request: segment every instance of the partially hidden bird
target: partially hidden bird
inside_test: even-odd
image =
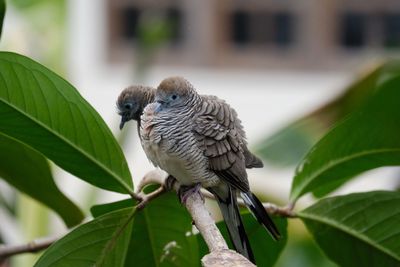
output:
[[[205,95],[199,95],[191,84],[185,79],[181,77],[172,77],[163,80],[157,89],[141,86],[133,86],[124,90],[118,98],[117,105],[121,119],[120,129],[128,120],[137,120],[142,144],[147,156],[154,164],[167,172],[179,181],[181,185],[196,188],[200,185],[213,193],[217,200],[226,224],[230,238],[235,249],[244,256],[255,263],[254,256],[240,216],[237,200],[238,191],[246,205],[255,217],[268,231],[275,241],[280,238],[280,233],[258,199],[250,190],[247,178],[246,168],[259,168],[263,167],[261,160],[251,153],[248,149],[244,130],[235,110],[224,101],[215,96]]]

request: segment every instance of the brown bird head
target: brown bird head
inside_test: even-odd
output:
[[[158,111],[165,108],[176,107],[180,107],[185,106],[192,97],[197,94],[193,86],[185,79],[181,77],[170,77],[163,80],[158,87],[156,93],[155,97],[155,101],[160,104]]]
[[[139,121],[144,109],[146,105],[154,101],[154,98],[156,90],[155,88],[143,86],[130,86],[122,91],[117,100],[117,105],[118,113],[121,117],[120,129],[122,129],[125,123],[130,120],[134,120]]]

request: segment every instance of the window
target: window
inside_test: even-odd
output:
[[[383,42],[384,46],[389,48],[400,47],[400,14],[389,14],[383,16],[383,38],[384,38]]]
[[[243,45],[247,44],[250,40],[249,32],[250,18],[249,14],[245,12],[241,11],[236,11],[232,16],[233,39],[233,42],[238,45]]]
[[[340,33],[342,34],[340,39],[341,45],[347,48],[361,48],[366,45],[367,23],[367,18],[365,14],[359,13],[355,13],[351,12],[343,15],[342,17]]]
[[[232,31],[231,36],[231,40],[235,45],[240,46],[256,45],[257,46],[274,45],[279,47],[283,47],[291,44],[293,40],[293,15],[287,12],[273,13],[265,11],[249,12],[240,10],[232,13],[231,18],[231,27]]]
[[[140,9],[132,7],[129,7],[123,10],[122,9],[123,27],[123,38],[129,40],[131,40],[137,38],[137,31],[140,13]]]
[[[274,16],[274,27],[275,31],[274,34],[274,38],[275,42],[281,46],[285,46],[288,45],[292,42],[292,38],[293,32],[292,34],[293,24],[293,18],[291,14],[287,13],[279,13]]]
[[[122,8],[120,11],[121,16],[121,39],[128,41],[137,41],[137,39],[141,37],[140,34],[140,27],[146,27],[148,26],[143,18],[146,15],[150,15],[155,14],[158,19],[163,17],[162,21],[164,29],[161,34],[166,35],[165,38],[167,38],[169,42],[173,44],[179,44],[182,40],[182,13],[179,9],[174,7],[170,7],[165,9],[149,8],[140,8],[132,6]]]

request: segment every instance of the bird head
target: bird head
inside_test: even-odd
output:
[[[130,86],[122,91],[118,98],[117,105],[118,113],[121,117],[120,129],[122,129],[125,123],[130,120],[136,120],[136,121],[140,120],[140,117],[146,105],[154,101],[155,89],[151,87],[139,86]]]
[[[159,105],[156,112],[163,110],[167,108],[178,108],[186,105],[189,99],[196,93],[192,85],[185,79],[181,77],[170,77],[163,80],[158,87],[155,96],[155,100]]]

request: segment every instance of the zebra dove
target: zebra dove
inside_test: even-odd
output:
[[[120,94],[117,101],[118,114],[121,116],[120,129],[122,129],[127,121],[132,120],[136,120],[138,124],[138,132],[140,128],[140,117],[142,114],[145,107],[148,104],[154,101],[154,98],[156,89],[151,87],[143,86],[138,86],[131,86],[123,90]]]
[[[212,192],[216,197],[227,225],[229,234],[237,251],[254,262],[254,257],[241,220],[236,198],[237,192],[239,192],[245,203],[258,221],[262,223],[275,240],[281,236],[259,200],[250,190],[247,178],[246,167],[262,167],[262,162],[248,150],[244,131],[236,112],[224,101],[212,96],[205,96],[199,95],[188,81],[180,77],[172,77],[163,80],[157,89],[154,103],[149,104],[144,110],[140,132],[143,147],[147,156],[154,164],[175,177],[181,185],[190,186],[200,185]]]

